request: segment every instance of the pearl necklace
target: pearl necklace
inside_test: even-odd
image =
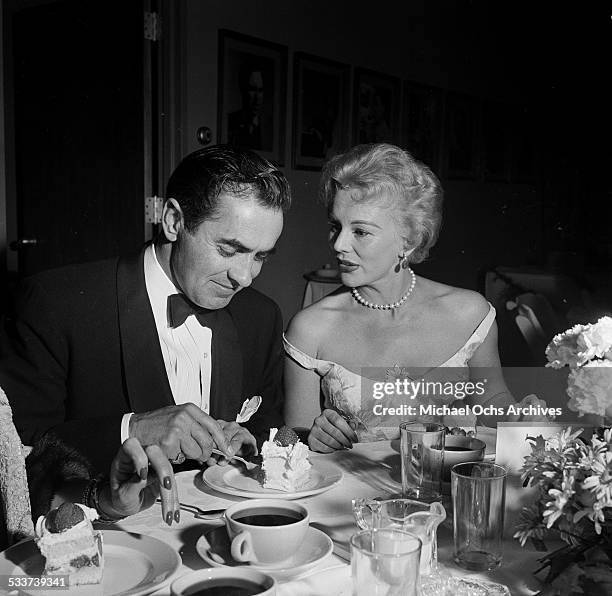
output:
[[[409,297],[412,293],[416,284],[416,276],[410,267],[408,269],[411,275],[411,283],[406,293],[396,302],[388,304],[380,304],[372,303],[364,299],[356,288],[351,288],[351,293],[354,299],[360,304],[369,308],[380,310],[392,310],[401,306]]]

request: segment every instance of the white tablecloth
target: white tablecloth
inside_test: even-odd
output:
[[[400,465],[399,454],[389,442],[356,444],[353,449],[328,455],[314,454],[314,458],[325,458],[342,468],[345,476],[340,484],[327,492],[300,500],[308,508],[313,523],[328,534],[332,539],[344,542],[357,530],[351,511],[351,498],[388,495],[400,492]],[[541,554],[527,547],[523,550],[515,539],[506,539],[503,565],[498,569],[488,573],[470,573],[457,567],[452,561],[452,520],[449,503],[445,503],[449,517],[438,529],[439,563],[454,575],[474,577],[507,585],[513,596],[531,595],[538,591],[540,582],[531,575]],[[160,504],[123,521],[118,528],[156,537],[177,549],[181,555],[183,563],[177,577],[190,571],[209,567],[196,553],[195,544],[202,533],[219,522],[209,522],[196,519],[186,511],[181,511],[181,522],[168,527],[162,520]],[[332,556],[302,578],[281,585],[278,596],[351,595],[350,565],[335,555]],[[226,507],[242,498],[220,494],[205,486],[198,471],[177,474],[180,501],[207,509]],[[171,594],[167,587],[156,592],[159,596]]]

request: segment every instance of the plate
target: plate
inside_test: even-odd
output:
[[[219,526],[204,533],[196,543],[196,550],[205,562],[215,567],[248,567],[268,573],[277,579],[282,580],[297,577],[315,566],[331,555],[333,548],[332,540],[323,532],[313,527],[309,527],[305,538],[298,550],[294,555],[278,564],[274,565],[259,565],[252,563],[244,563],[234,560],[231,555],[229,538],[225,526]]]
[[[111,530],[103,530],[103,548],[105,563],[102,585],[79,585],[60,591],[62,595],[95,596],[141,596],[149,594],[170,582],[182,563],[179,554],[167,544],[157,539],[140,534]],[[44,567],[44,559],[33,540],[28,540],[17,544],[0,553],[0,575],[19,575],[36,576],[41,575]],[[58,590],[48,590],[19,588],[21,593],[36,596],[58,596]]]
[[[206,469],[202,476],[205,483],[211,488],[221,493],[250,498],[265,498],[296,499],[314,495],[327,491],[338,484],[343,479],[343,473],[337,466],[324,460],[315,459],[312,463],[312,467],[310,471],[310,478],[303,488],[294,492],[286,492],[274,489],[264,489],[257,477],[259,469],[249,472],[242,466],[213,466]]]

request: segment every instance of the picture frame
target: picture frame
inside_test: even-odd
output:
[[[462,94],[450,92],[446,94],[445,105],[445,119],[444,142],[446,162],[445,173],[446,177],[452,179],[467,179],[474,180],[479,177],[480,169],[479,141],[480,129],[480,105],[478,99]]]
[[[401,84],[399,78],[363,68],[356,68],[354,75],[353,114],[353,144],[386,142],[399,145],[401,141],[400,116],[401,108]]]
[[[287,86],[287,64],[288,50],[285,46],[227,30],[219,29],[218,75],[217,142],[237,145],[254,150],[277,165],[282,166],[285,161],[285,145]]]
[[[442,152],[444,107],[444,95],[441,89],[416,83],[405,80],[403,94],[403,137],[402,144],[411,155],[428,166],[436,173],[440,170]]]
[[[293,145],[292,156],[292,165],[294,169],[309,170],[320,170],[324,163],[334,155],[348,149],[349,137],[349,99],[350,67],[345,64],[333,61],[303,52],[295,52],[294,57]]]
[[[483,105],[482,124],[483,156],[483,173],[485,181],[510,182],[510,156],[511,152],[510,119],[511,112],[508,105],[493,101],[485,101]]]

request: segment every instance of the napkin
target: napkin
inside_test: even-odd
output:
[[[253,397],[244,401],[240,411],[236,418],[236,423],[245,423],[256,413],[260,406],[262,402],[262,396],[253,396]]]

